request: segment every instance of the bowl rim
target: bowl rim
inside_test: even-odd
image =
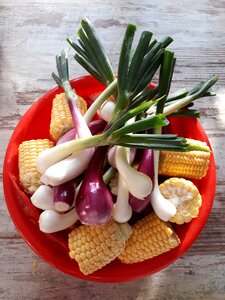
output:
[[[192,245],[198,237],[207,222],[214,201],[216,186],[216,170],[214,156],[212,151],[210,160],[211,176],[209,179],[210,183],[210,188],[208,196],[211,200],[205,208],[205,212],[201,219],[201,224],[196,227],[190,242],[185,244],[182,248],[178,247],[168,252],[172,251],[176,254],[166,263],[164,262],[161,266],[155,267],[154,271],[148,270],[144,265],[143,272],[137,272],[122,274],[118,279],[111,276],[107,278],[103,278],[96,272],[87,276],[86,276],[81,273],[75,275],[73,271],[66,268],[62,265],[57,265],[57,262],[52,261],[47,255],[46,253],[40,253],[40,249],[36,244],[35,239],[29,230],[29,227],[23,226],[21,218],[16,212],[13,201],[8,200],[12,197],[11,187],[9,184],[9,169],[8,160],[10,155],[11,145],[19,132],[20,126],[29,115],[35,108],[40,103],[46,99],[62,91],[61,87],[55,87],[45,93],[37,100],[32,104],[19,121],[14,130],[8,143],[3,166],[3,186],[7,208],[12,219],[20,235],[35,253],[50,265],[61,271],[74,277],[97,282],[122,282],[131,281],[151,275],[165,268],[183,255]],[[93,76],[88,75],[80,77],[71,80],[71,84],[73,85],[82,81],[93,80]],[[196,121],[202,137],[212,149],[207,136],[199,121],[197,119]],[[132,264],[137,266],[137,265],[142,263]]]

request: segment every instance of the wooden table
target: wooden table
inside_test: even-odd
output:
[[[137,25],[140,31],[146,29],[153,31],[158,39],[166,35],[172,35],[175,41],[171,47],[176,53],[177,61],[172,89],[184,87],[190,88],[196,83],[208,77],[213,73],[218,74],[220,78],[214,89],[218,93],[216,98],[199,100],[197,106],[201,112],[201,122],[210,140],[215,155],[217,171],[217,189],[213,208],[206,226],[196,242],[184,256],[166,269],[150,277],[133,282],[120,284],[103,284],[83,281],[66,275],[55,269],[36,256],[20,236],[15,228],[7,210],[2,188],[0,206],[0,299],[149,299],[225,299],[225,215],[224,200],[225,178],[225,161],[224,157],[225,145],[225,28],[225,2],[220,0],[208,1],[204,0],[176,1],[149,1],[121,0],[109,1],[91,0],[37,1],[2,0],[0,7],[1,45],[0,60],[1,71],[0,80],[0,161],[2,170],[5,151],[12,131],[24,113],[35,100],[55,85],[51,77],[51,72],[55,70],[55,57],[66,44],[66,36],[74,37],[80,20],[85,15],[91,19],[116,69],[119,52],[119,47],[126,24],[131,22]],[[74,62],[70,77],[77,77],[86,73]]]

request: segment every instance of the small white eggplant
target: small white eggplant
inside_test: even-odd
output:
[[[63,214],[58,213],[52,210],[46,210],[41,213],[39,219],[39,227],[42,232],[47,233],[52,233],[64,230],[68,228],[74,224],[78,219],[75,209],[73,209],[67,213]]]

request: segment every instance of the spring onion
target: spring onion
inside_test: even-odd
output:
[[[37,165],[38,169],[41,173],[45,172],[47,168],[69,156],[81,152],[86,149],[100,146],[111,145],[119,145],[127,147],[144,148],[160,149],[180,151],[189,151],[189,147],[185,139],[179,138],[175,135],[134,134],[129,134],[157,127],[166,126],[168,122],[163,115],[159,114],[147,118],[142,120],[137,120],[132,124],[126,125],[127,121],[150,108],[154,103],[154,101],[148,101],[137,106],[134,106],[130,109],[132,102],[138,94],[146,90],[151,79],[164,59],[165,54],[164,47],[169,43],[164,41],[152,47],[141,47],[142,43],[148,43],[150,35],[146,33],[143,38],[139,41],[138,47],[144,51],[138,60],[141,64],[141,68],[146,72],[143,74],[139,74],[138,81],[134,75],[134,66],[138,53],[131,59],[131,48],[135,30],[135,26],[129,24],[126,31],[121,52],[118,73],[118,95],[115,108],[113,112],[114,116],[107,129],[104,133],[94,136],[82,138],[64,143],[42,152],[37,159]],[[63,65],[59,73],[67,79],[62,81],[58,76],[54,75],[55,80],[62,85],[68,98],[72,98],[74,94],[69,84],[68,77],[68,72],[67,59],[64,51],[58,61],[58,66]],[[163,94],[159,94],[158,100],[162,101]],[[89,60],[93,61],[91,57],[90,55]],[[110,87],[108,86],[105,91]]]
[[[118,189],[118,193],[117,197],[116,202],[113,207],[113,211],[112,216],[116,222],[123,223],[128,222],[132,215],[132,209],[129,203],[129,192],[128,187],[126,183],[121,174],[119,174]]]
[[[113,114],[113,112],[115,108],[115,103],[112,101],[108,101],[110,100],[106,101],[105,101],[100,108],[99,113],[102,119],[104,120],[108,123],[112,120]]]
[[[154,153],[154,185],[153,190],[150,197],[151,204],[157,216],[164,221],[168,221],[172,216],[176,214],[176,208],[173,204],[163,197],[159,189],[158,182],[158,175],[159,157],[160,153],[157,149]],[[159,85],[159,92],[160,96],[164,95],[163,101],[158,102],[156,110],[157,113],[163,113],[164,106],[167,96],[169,92],[171,82],[175,63],[174,53],[165,49],[163,62],[161,66],[160,72]],[[161,128],[159,127],[154,131],[159,134],[161,133]]]
[[[91,24],[87,19],[83,19],[77,34],[78,43],[68,40],[75,52],[75,59],[91,74],[98,80],[102,82],[106,87],[90,107],[84,117],[80,113],[76,105],[77,95],[70,85],[69,78],[67,50],[63,50],[57,61],[58,76],[53,73],[53,78],[65,91],[72,114],[75,126],[76,134],[75,138],[68,134],[67,138],[52,148],[44,151],[38,156],[37,163],[38,170],[42,173],[42,182],[55,186],[83,174],[83,180],[79,187],[75,203],[77,215],[83,224],[92,224],[96,225],[105,224],[112,215],[119,223],[128,221],[132,213],[132,208],[138,212],[142,211],[150,201],[157,215],[163,220],[167,221],[176,211],[173,205],[161,196],[158,187],[158,172],[159,150],[187,151],[192,150],[200,150],[199,145],[194,148],[188,144],[186,139],[173,134],[161,134],[161,126],[167,126],[169,122],[166,117],[189,105],[193,100],[206,95],[213,95],[209,88],[218,80],[215,76],[200,84],[190,91],[182,90],[174,94],[169,94],[175,60],[173,53],[165,49],[173,41],[169,36],[159,42],[152,39],[152,33],[147,31],[142,32],[136,48],[132,49],[136,28],[133,24],[129,24],[126,29],[120,54],[118,70],[118,79],[115,79],[114,73],[102,46]],[[103,180],[103,168],[107,151],[111,147],[108,156],[109,161],[119,172],[118,197],[113,207],[112,196],[106,186],[111,174],[115,173],[115,169],[110,167]],[[97,111],[108,123],[103,132],[96,135],[88,127]],[[145,149],[138,171],[130,166],[132,149]],[[160,68],[159,83],[153,89],[149,91],[149,83]],[[152,153],[154,149],[154,168],[150,168],[153,161]],[[189,111],[189,115],[197,115],[195,110]],[[109,101],[110,96],[113,96],[115,103]],[[65,208],[64,202],[63,209],[71,208],[71,203]],[[154,178],[154,186],[151,182]],[[154,177],[152,173],[154,169]]]
[[[65,212],[69,210],[72,206],[74,202],[75,198],[75,185],[73,181],[67,181],[67,182],[57,186],[53,187],[53,199],[55,207],[58,212]]]
[[[142,155],[139,165],[137,170],[147,175],[153,182],[154,178],[154,163],[153,150],[151,149],[144,149]],[[141,212],[149,205],[150,201],[150,195],[152,194],[149,194],[149,195],[142,200],[141,200],[137,198],[132,195],[130,195],[129,202],[133,210],[134,211],[139,213]]]
[[[33,205],[38,208],[42,210],[55,210],[55,207],[53,199],[53,190],[50,186],[42,185],[38,187],[38,188],[31,197],[30,199]]]
[[[98,120],[94,120],[91,122],[90,122],[88,126],[92,135],[98,134],[99,133],[103,131],[106,126],[107,123],[104,120],[100,119]],[[74,140],[76,138],[76,134],[77,132],[76,128],[73,128],[67,132],[57,141],[57,145],[64,143],[68,141]]]
[[[52,233],[64,230],[76,223],[78,220],[77,214],[75,209],[73,209],[68,212],[63,214],[58,213],[52,210],[46,210],[41,213],[39,219],[39,227],[42,232],[47,233]]]
[[[103,168],[105,156],[109,147],[98,147],[95,152],[90,162],[89,167],[86,171],[75,202],[75,205],[78,216],[82,224],[97,225],[104,224],[110,219],[112,212],[113,203],[111,194],[104,182],[102,177],[103,173]]]
[[[74,42],[70,39],[67,40],[72,48],[76,51],[75,58],[89,73],[95,77],[106,86],[113,82],[115,78],[111,65],[103,47],[95,32],[95,31],[89,20],[87,18],[83,18],[81,21],[80,27],[77,33],[78,37],[78,44]]]
[[[119,172],[123,178],[127,185],[128,189],[131,194],[139,199],[143,199],[148,195],[149,195],[152,189],[152,182],[150,178],[146,175],[134,169],[129,163],[129,161],[127,157],[127,150],[129,153],[129,149],[122,147],[118,146],[117,148],[116,155],[116,165]]]
[[[114,146],[110,148],[108,152],[108,156],[107,154],[109,164],[113,167],[116,168],[116,163],[115,158],[117,147],[118,146]],[[130,148],[130,156],[129,160],[131,164],[134,160],[136,152],[136,149],[134,148]]]

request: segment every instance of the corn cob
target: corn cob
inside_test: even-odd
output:
[[[135,224],[132,228],[133,232],[126,244],[125,250],[118,256],[122,263],[128,264],[140,262],[154,257],[159,255],[172,249],[179,245],[180,241],[178,237],[171,227],[170,223],[162,221],[153,213],[142,219]]]
[[[73,120],[65,93],[60,93],[62,94],[57,94],[53,100],[52,107],[51,116],[50,129],[50,133],[52,137],[54,140],[58,140],[62,135],[74,127]],[[86,113],[87,107],[86,101],[81,97],[78,97],[78,104],[77,102],[78,107],[82,114]]]
[[[163,182],[159,187],[160,191],[164,197],[170,201],[176,206],[177,210],[176,214],[172,217],[171,217],[169,221],[179,224],[187,223],[191,221],[192,219],[197,217],[199,213],[199,209],[202,203],[202,199],[200,194],[196,186],[189,180],[181,178],[171,178]]]
[[[37,171],[36,164],[36,159],[40,152],[41,152],[46,149],[53,147],[53,142],[47,139],[39,139],[35,140],[31,140],[22,142],[19,146],[18,151],[19,176],[19,180],[25,191],[26,192],[30,194],[34,193],[39,186],[41,185],[40,178],[41,174]]]
[[[186,139],[191,143],[199,144],[205,147],[207,151],[194,151],[184,152],[162,151],[160,152],[159,167],[159,175],[179,177],[193,179],[200,179],[204,177],[207,173],[209,165],[210,159],[210,150],[206,143],[190,139]]]
[[[131,227],[126,223],[120,224],[111,219],[107,224],[102,226],[84,225],[74,229],[69,235],[68,243],[69,247],[69,256],[77,261],[81,272],[86,275],[90,274],[108,264],[116,258],[124,249],[125,243],[130,236],[132,232]]]

